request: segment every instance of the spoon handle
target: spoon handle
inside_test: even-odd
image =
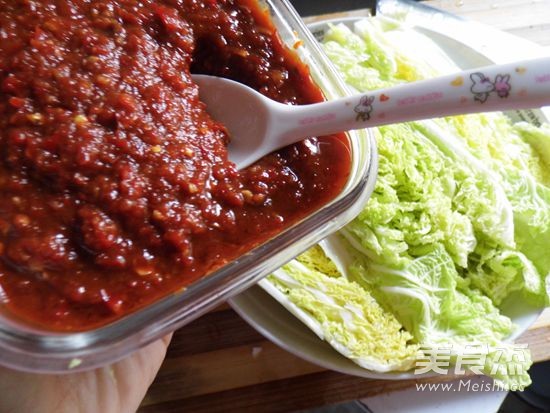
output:
[[[304,132],[309,136],[321,135],[394,123],[452,115],[513,109],[522,109],[550,105],[550,57],[542,58],[469,70],[442,77],[410,83],[327,102],[294,107],[284,114],[287,129],[282,136],[290,141],[295,141],[298,136],[304,137]]]

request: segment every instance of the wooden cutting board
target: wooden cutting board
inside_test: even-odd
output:
[[[176,332],[164,363],[156,379],[143,402],[140,413],[190,412],[194,413],[237,412],[282,412],[298,410],[363,398],[383,393],[388,393],[412,387],[421,380],[393,381],[363,379],[328,371],[300,359],[281,349],[265,339],[247,324],[227,306],[223,306]],[[482,0],[433,0],[426,3],[529,39],[550,47],[550,0],[501,0],[493,2]],[[540,318],[518,341],[528,343],[535,361],[550,360],[550,310],[546,310]],[[368,15],[369,10],[361,10],[343,15]],[[454,378],[440,376],[426,381],[448,381]],[[310,20],[342,16],[341,14],[315,17]]]
[[[189,412],[197,413],[234,412],[286,412],[363,398],[410,388],[419,382],[450,381],[452,377],[439,376],[432,379],[397,381],[363,379],[329,371],[302,360],[279,348],[261,336],[228,307],[225,306],[204,316],[176,332],[164,364],[143,402],[140,413]],[[550,310],[546,310],[539,319],[518,341],[522,343],[528,343],[535,361],[550,360]]]

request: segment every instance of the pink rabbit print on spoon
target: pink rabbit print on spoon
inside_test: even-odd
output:
[[[509,96],[511,90],[510,79],[511,78],[510,74],[497,74],[494,82],[487,76],[481,72],[471,73],[470,78],[473,83],[470,89],[474,96],[474,100],[484,104],[493,91],[501,98],[505,98]]]

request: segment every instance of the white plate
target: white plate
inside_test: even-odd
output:
[[[237,313],[266,338],[298,357],[325,368],[343,373],[362,377],[395,380],[417,378],[421,377],[410,372],[377,373],[361,367],[339,353],[321,339],[268,294],[258,286],[255,286],[230,300],[230,304]],[[488,57],[477,49],[430,27],[414,28],[433,40],[463,69],[490,64],[499,59],[492,56]],[[501,307],[501,312],[511,318],[517,328],[509,340],[514,340],[532,325],[542,312],[540,308],[529,307],[521,298],[509,297]],[[321,38],[329,23],[344,23],[350,25],[358,18],[349,18],[316,23],[309,27],[317,38]],[[537,50],[535,44],[516,38],[516,44],[524,50]],[[544,114],[540,111],[530,111],[532,116],[545,120]],[[498,32],[485,28],[485,34],[488,29],[494,36],[499,36]],[[464,22],[453,22],[457,24],[469,24]],[[517,118],[520,114],[510,114]],[[496,38],[494,43],[499,44]]]
[[[380,373],[365,369],[356,364],[333,349],[329,344],[322,340],[260,287],[256,285],[230,300],[230,304],[235,311],[253,327],[266,338],[287,351],[303,359],[327,369],[336,371],[346,374],[368,378],[394,380],[418,378],[422,376],[410,372],[398,372]],[[517,326],[515,333],[508,340],[514,340],[532,325],[540,315],[541,309],[516,305],[520,301],[510,297],[502,307],[502,313],[510,317]]]

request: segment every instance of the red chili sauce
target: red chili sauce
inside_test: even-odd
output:
[[[313,138],[268,156],[240,173],[227,158],[228,136],[224,127],[208,116],[189,73],[222,75],[246,83],[270,97],[289,104],[313,103],[323,98],[304,65],[284,47],[266,13],[251,0],[0,0],[0,300],[12,315],[50,330],[79,331],[106,324],[185,286],[257,246],[334,198],[345,184],[350,168],[349,149],[344,137]]]

